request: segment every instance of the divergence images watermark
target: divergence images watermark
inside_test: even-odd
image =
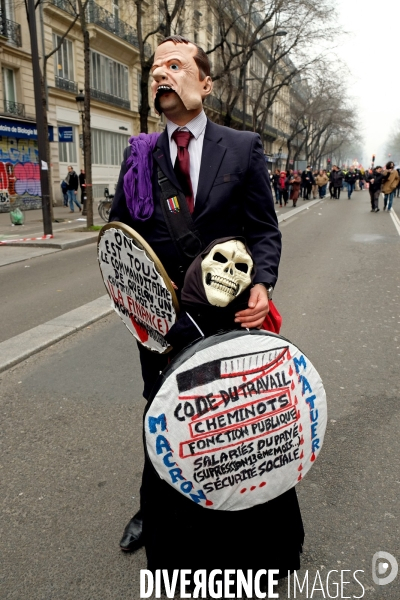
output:
[[[394,556],[389,553],[382,551],[380,551],[374,554],[372,562],[372,577],[375,584],[383,586],[393,582],[398,574],[398,565],[397,561]]]
[[[280,598],[279,594],[275,589],[278,584],[278,570],[268,570],[263,569],[258,571],[224,570],[216,569],[208,573],[204,570],[173,570],[171,574],[166,570],[158,570],[154,573],[143,568],[140,572],[140,598],[160,598],[163,591],[167,598],[174,598],[178,592],[180,599],[189,598],[222,598],[226,599],[235,598]],[[301,593],[303,598],[314,598],[315,593],[321,592],[324,598],[365,598],[365,588],[361,580],[365,571],[338,570],[334,569],[321,574],[318,570],[313,575],[306,569],[302,579],[295,571],[292,575],[288,571],[287,588],[287,598],[298,598]],[[374,554],[372,561],[372,579],[375,584],[382,586],[392,583],[398,575],[398,563],[395,557],[388,552],[380,551]],[[360,588],[359,595],[348,595],[349,591],[347,586],[354,583]]]
[[[174,598],[178,592],[180,598],[216,598],[220,599],[241,598],[280,598],[279,594],[275,589],[278,584],[278,578],[279,570],[268,570],[263,569],[258,571],[224,570],[215,569],[209,573],[205,570],[174,570],[171,574],[166,570],[156,570],[154,574],[147,570],[140,570],[140,598],[161,598],[163,588],[167,598]],[[298,577],[296,572],[292,575],[288,574],[287,598],[298,598],[298,594],[304,594],[302,598],[315,598],[314,594],[322,592],[324,598],[364,598],[365,589],[359,578],[365,571],[332,570],[322,575],[317,571],[315,575],[310,575],[307,569],[302,580]],[[354,581],[360,588],[359,595],[349,595],[347,586]]]

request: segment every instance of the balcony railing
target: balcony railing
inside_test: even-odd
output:
[[[78,84],[73,81],[63,78],[55,76],[55,86],[60,89],[74,93],[78,93]]]
[[[75,0],[51,0],[54,6],[55,6],[74,16],[76,15],[76,5]]]
[[[112,13],[102,7],[92,0],[89,0],[87,8],[87,18],[88,22],[99,26],[136,47],[139,48],[139,44],[137,34],[135,29],[120,19]],[[145,52],[147,56],[151,56],[151,48],[149,44],[145,44]]]
[[[93,24],[97,25],[129,43],[139,49],[138,37],[135,29],[104,8],[99,5],[93,0],[89,0],[86,11],[87,22]],[[75,0],[50,0],[53,5],[75,16],[76,14],[76,5]],[[152,51],[150,44],[146,43],[144,47],[146,57],[151,57]]]
[[[13,115],[21,117],[25,117],[25,105],[20,103],[12,102],[14,101],[4,100],[4,113]]]
[[[0,21],[1,34],[8,38],[8,42],[18,47],[22,47],[21,32],[21,26],[17,23],[8,19],[5,20],[5,25]],[[0,18],[1,20],[1,13]]]
[[[118,97],[113,95],[94,88],[90,89],[91,98],[99,100],[103,102],[115,105],[126,109],[130,109],[130,101],[126,99]]]

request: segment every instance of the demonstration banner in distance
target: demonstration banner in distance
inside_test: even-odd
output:
[[[151,403],[145,417],[145,434],[147,453],[159,476],[181,493],[204,507],[221,510],[241,510],[271,500],[296,485],[310,469],[321,449],[327,422],[327,411],[325,391],[319,375],[307,357],[292,343],[277,335],[258,331],[237,331],[210,337],[188,348],[175,359],[164,373],[164,380]]]
[[[101,229],[98,241],[98,260],[105,286],[110,297],[112,306],[136,339],[145,347],[159,353],[165,353],[171,349],[164,337],[175,322],[179,307],[176,295],[168,276],[158,258],[142,237],[129,227],[121,223],[113,222],[107,224]]]

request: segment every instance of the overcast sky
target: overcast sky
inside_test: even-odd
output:
[[[349,80],[351,96],[355,99],[355,104],[360,117],[360,126],[363,130],[365,143],[364,159],[369,161],[372,154],[376,152],[378,164],[388,160],[384,150],[385,143],[394,127],[394,122],[400,118],[400,0],[336,0],[336,5],[343,28],[351,33],[344,39],[337,51],[339,55],[347,64],[352,74]]]

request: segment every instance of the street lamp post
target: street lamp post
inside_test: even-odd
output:
[[[283,149],[281,145],[278,151],[278,158],[279,170],[281,170],[281,159],[282,151]]]
[[[243,79],[243,96],[242,101],[243,105],[242,114],[242,130],[246,130],[246,115],[247,93],[247,81],[251,79],[247,79],[247,65],[249,61],[247,61],[244,68]],[[288,32],[281,30],[277,32],[266,36],[261,39],[256,41],[255,43],[258,43],[267,39],[275,37],[286,36]],[[244,44],[234,43],[235,46],[240,46],[244,47]]]
[[[76,98],[77,105],[82,121],[82,132],[84,161],[85,179],[85,200],[82,215],[87,216],[87,226],[90,227],[93,225],[93,203],[92,186],[90,153],[90,148],[88,148],[88,133],[86,129],[85,110],[86,112],[86,99],[82,89]]]

